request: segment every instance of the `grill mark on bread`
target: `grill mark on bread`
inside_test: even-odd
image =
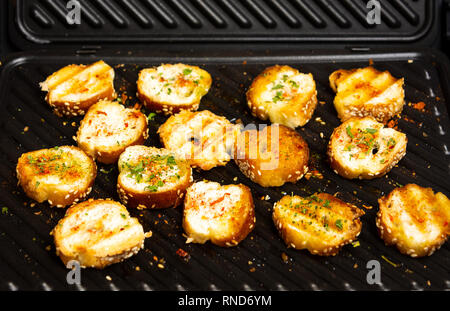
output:
[[[183,111],[169,118],[158,130],[162,142],[165,148],[175,151],[178,150],[181,156],[190,162],[193,167],[198,167],[203,170],[208,170],[216,166],[220,166],[225,165],[231,159],[231,155],[234,149],[230,153],[227,143],[230,143],[232,148],[234,145],[235,137],[240,128],[236,125],[234,125],[225,118],[216,115],[209,111],[205,110],[200,112]],[[218,128],[210,134],[207,130]],[[183,148],[182,152],[179,148]]]
[[[77,260],[83,268],[87,267],[102,268],[111,264],[122,261],[137,253],[143,247],[145,236],[143,229],[136,218],[131,217],[125,207],[119,203],[111,200],[95,200],[91,199],[82,203],[74,205],[68,209],[64,218],[59,221],[56,227],[52,230],[57,254],[65,264],[71,260]]]
[[[405,97],[403,85],[404,79],[397,79],[391,75],[388,71],[381,72],[372,67],[348,70],[338,70],[332,73],[329,78],[331,88],[337,93],[334,102],[338,115],[342,122],[347,120],[352,117],[360,117],[371,116],[381,122],[385,122],[401,112],[405,103],[404,98]]]
[[[90,106],[103,99],[111,100],[117,97],[113,84],[114,76],[114,69],[102,61],[99,61],[90,65],[70,65],[62,68],[47,78],[47,80],[41,83],[41,89],[48,92],[46,98],[47,102],[58,116],[73,116],[84,115]]]
[[[285,196],[279,201],[275,203],[272,217],[276,227],[287,246],[297,249],[307,249],[310,253],[322,256],[335,256],[343,246],[353,241],[359,234],[363,225],[359,219],[365,213],[353,205],[344,202],[329,194],[323,193],[316,194],[306,198],[298,196]]]
[[[379,204],[380,208],[377,214],[376,223],[380,237],[384,240],[387,245],[395,245],[401,253],[414,257],[419,257],[430,256],[444,244],[450,233],[450,201],[443,193],[434,193],[431,188],[424,188],[414,184],[408,184],[406,186],[394,189],[391,193],[379,199]]]

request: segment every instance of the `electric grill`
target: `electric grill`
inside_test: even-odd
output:
[[[441,1],[420,0],[410,1],[403,0],[381,1],[382,21],[381,25],[368,25],[366,1],[352,0],[333,1],[327,0],[114,0],[82,0],[81,25],[68,25],[66,21],[67,9],[63,0],[15,0],[2,3],[3,20],[8,20],[7,28],[2,28],[3,42],[8,38],[14,44],[1,46],[0,87],[0,209],[0,289],[6,290],[430,290],[450,289],[450,248],[448,242],[431,257],[415,259],[402,255],[393,247],[385,246],[376,230],[377,199],[400,185],[415,183],[450,195],[450,121],[448,111],[450,97],[450,66],[447,58],[437,50],[442,34]],[[16,184],[15,167],[18,158],[23,152],[60,145],[72,145],[80,118],[68,119],[54,116],[38,86],[50,74],[66,64],[87,64],[100,59],[115,67],[117,92],[128,95],[127,106],[138,102],[135,96],[137,75],[142,68],[167,63],[180,62],[198,65],[210,72],[214,80],[212,88],[200,106],[233,121],[240,119],[244,124],[261,122],[250,115],[245,98],[245,93],[253,78],[269,65],[287,64],[314,75],[320,102],[312,119],[305,127],[297,129],[310,145],[312,168],[323,174],[278,188],[263,188],[244,177],[234,163],[205,172],[195,172],[195,180],[207,179],[225,184],[242,183],[252,188],[257,220],[255,230],[238,247],[226,249],[208,243],[204,245],[186,244],[181,225],[182,209],[131,211],[152,234],[139,254],[123,262],[100,270],[86,269],[81,271],[81,285],[69,285],[66,281],[67,270],[56,255],[50,231],[64,215],[65,210],[50,208],[45,204],[33,204]],[[335,70],[367,66],[372,63],[380,70],[389,70],[395,77],[405,77],[406,103],[424,102],[426,106],[424,113],[407,104],[397,126],[409,139],[406,157],[387,176],[370,181],[352,181],[343,179],[331,171],[325,157],[327,143],[333,129],[340,124],[333,103],[334,94],[328,84],[328,75]],[[328,258],[286,248],[272,223],[271,208],[284,194],[310,195],[318,191],[331,193],[365,210],[359,244],[346,245],[337,256]],[[117,166],[99,164],[96,182],[90,197],[119,199],[116,192]],[[381,284],[370,285],[367,281],[367,263],[372,260],[381,262]],[[156,130],[167,118],[159,114],[150,124],[150,137],[146,144],[160,146]],[[187,257],[178,256],[179,248],[188,253]]]

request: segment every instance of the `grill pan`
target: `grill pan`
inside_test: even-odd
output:
[[[214,49],[212,45],[207,50],[194,48],[188,51],[99,50],[94,55],[72,50],[42,51],[12,55],[1,65],[0,88],[0,105],[3,112],[0,117],[0,207],[5,207],[0,216],[0,289],[7,290],[282,290],[441,290],[450,288],[450,248],[448,242],[430,258],[414,259],[401,255],[395,248],[386,246],[378,236],[375,224],[378,198],[400,185],[415,183],[450,195],[450,123],[447,104],[450,99],[449,65],[447,59],[436,50],[395,51],[376,51],[326,50],[304,51],[282,50],[244,55],[237,49]],[[100,270],[86,269],[81,272],[81,286],[66,284],[67,270],[56,255],[50,232],[66,210],[50,208],[45,204],[34,204],[17,186],[15,167],[17,159],[23,152],[60,145],[72,144],[80,118],[70,119],[56,117],[45,102],[38,83],[62,66],[73,63],[90,63],[101,58],[116,69],[115,88],[131,97],[126,105],[135,105],[137,75],[140,69],[168,62],[182,62],[201,66],[210,72],[214,80],[211,90],[203,99],[199,110],[208,109],[233,121],[240,119],[245,124],[261,122],[250,115],[245,100],[245,92],[254,77],[266,67],[275,64],[287,64],[313,74],[317,84],[319,104],[311,121],[298,131],[307,141],[312,153],[312,164],[323,176],[323,180],[314,177],[281,187],[264,189],[243,176],[234,163],[206,172],[194,172],[195,180],[207,179],[225,184],[242,183],[251,188],[255,203],[257,223],[254,231],[237,248],[224,249],[208,243],[204,245],[185,244],[181,226],[182,208],[153,211],[130,211],[154,235],[145,241],[145,250],[126,261]],[[333,105],[334,94],[328,85],[328,75],[335,70],[366,66],[372,59],[377,69],[388,70],[396,77],[405,77],[406,103],[426,102],[426,112],[419,112],[407,104],[397,127],[408,135],[407,156],[385,177],[369,181],[351,181],[343,179],[331,171],[324,155],[329,138],[334,128],[340,124]],[[317,191],[336,193],[342,199],[358,206],[374,206],[362,217],[363,227],[359,240],[360,247],[345,246],[336,257],[324,258],[311,255],[307,252],[287,249],[279,237],[271,219],[272,204],[286,194],[309,195]],[[90,197],[119,199],[116,193],[117,167],[99,164],[96,182]],[[377,259],[381,265],[381,285],[368,285],[366,263]],[[145,145],[160,146],[156,130],[167,118],[159,115],[149,124],[150,136]],[[189,253],[189,261],[176,254],[179,247]],[[262,200],[267,195],[271,198]]]

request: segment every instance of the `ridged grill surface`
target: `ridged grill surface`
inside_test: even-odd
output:
[[[97,56],[45,53],[29,54],[4,63],[0,83],[0,100],[2,112],[0,119],[0,242],[0,289],[11,290],[101,289],[174,290],[333,290],[376,290],[449,289],[450,248],[448,242],[430,258],[414,259],[401,255],[395,248],[386,246],[378,236],[375,224],[378,197],[391,191],[400,184],[416,183],[450,195],[449,175],[450,171],[450,124],[447,106],[450,87],[447,76],[449,68],[442,57],[422,52],[389,54],[325,54],[318,52],[259,57],[223,56],[204,58],[198,54],[173,57],[151,57],[142,53],[121,53],[117,51],[103,51]],[[64,210],[50,208],[46,203],[29,206],[31,202],[16,185],[15,168],[17,159],[25,151],[75,143],[72,139],[80,120],[60,118],[52,114],[37,83],[62,66],[74,63],[89,63],[101,58],[116,68],[115,88],[134,97],[126,104],[134,106],[137,74],[141,68],[168,62],[183,62],[200,65],[210,72],[214,79],[213,87],[203,100],[200,109],[208,109],[233,121],[240,119],[246,124],[259,122],[249,114],[244,95],[253,78],[267,66],[275,64],[288,64],[313,74],[317,83],[319,100],[326,103],[318,106],[313,118],[305,127],[298,130],[310,145],[314,166],[324,175],[323,179],[313,178],[278,188],[264,189],[245,178],[233,162],[224,167],[194,174],[196,180],[207,179],[227,184],[243,182],[252,189],[256,207],[256,228],[238,247],[226,249],[210,245],[185,244],[181,226],[182,208],[154,211],[131,211],[154,236],[146,240],[145,249],[130,259],[102,270],[82,270],[82,286],[66,285],[66,269],[56,255],[50,231],[64,214]],[[328,140],[334,128],[340,124],[332,104],[334,95],[328,84],[328,75],[336,69],[366,66],[372,58],[377,68],[390,70],[397,77],[405,77],[407,103],[426,102],[426,112],[419,112],[409,105],[405,106],[402,119],[398,123],[398,128],[409,136],[407,155],[386,177],[369,181],[351,181],[343,179],[331,171],[324,156]],[[364,204],[372,206],[363,217],[363,229],[359,239],[360,247],[346,246],[335,258],[314,257],[307,252],[287,249],[277,233],[271,219],[271,207],[285,194],[309,195],[317,191],[338,193],[339,197],[360,207]],[[99,171],[91,197],[118,199],[116,192],[117,168],[113,165],[99,165]],[[381,263],[383,285],[368,285],[366,263],[374,259]],[[150,137],[145,144],[160,146],[156,130],[167,118],[158,115],[150,126]],[[187,263],[175,253],[180,247],[191,255]],[[282,252],[289,258],[285,263],[282,258]],[[319,116],[326,124],[315,121]],[[271,197],[267,200],[260,199],[267,195]]]
[[[367,0],[343,0],[339,1],[325,0],[107,0],[81,0],[82,13],[80,25],[69,25],[66,20],[67,13],[66,0],[16,0],[16,21],[21,31],[29,40],[39,43],[72,42],[141,42],[171,40],[231,41],[244,40],[258,41],[277,40],[319,42],[352,41],[414,41],[425,35],[434,19],[435,0],[381,0],[381,25],[370,25],[366,18],[371,8],[367,8]]]

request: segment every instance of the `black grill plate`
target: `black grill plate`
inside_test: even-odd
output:
[[[95,55],[77,55],[72,51],[47,51],[16,55],[3,62],[0,84],[0,101],[2,112],[0,119],[0,207],[7,207],[0,215],[0,289],[11,290],[87,289],[188,290],[250,290],[378,290],[443,289],[449,288],[450,249],[448,243],[430,258],[414,259],[401,255],[396,249],[386,246],[378,236],[374,220],[377,209],[377,198],[401,184],[416,183],[450,195],[450,124],[447,106],[449,99],[449,67],[446,59],[434,50],[402,52],[297,51],[242,55],[238,52],[208,49],[182,52],[100,51]],[[30,207],[31,202],[16,185],[15,164],[22,152],[72,143],[80,119],[56,118],[45,102],[38,83],[62,66],[73,63],[90,63],[101,58],[116,68],[116,89],[134,97],[127,104],[135,104],[136,80],[140,69],[166,62],[182,62],[201,65],[215,77],[212,89],[202,102],[201,109],[208,109],[231,120],[241,119],[245,124],[259,122],[249,114],[244,94],[252,79],[267,66],[275,64],[288,64],[313,74],[317,82],[319,100],[325,102],[318,107],[312,120],[303,128],[298,130],[309,143],[317,169],[325,176],[321,179],[313,178],[277,189],[263,189],[243,176],[233,162],[224,167],[194,174],[197,180],[204,178],[226,184],[241,182],[251,187],[256,202],[257,222],[254,232],[236,248],[224,249],[210,245],[185,245],[181,225],[181,208],[158,211],[131,211],[139,218],[145,229],[153,231],[153,236],[145,241],[145,250],[123,263],[117,264],[102,270],[82,270],[82,287],[67,285],[65,268],[55,253],[50,231],[64,214],[64,210],[51,209],[45,203]],[[407,102],[426,102],[425,114],[406,105],[403,115],[415,123],[400,119],[397,127],[407,134],[409,141],[407,155],[386,177],[370,181],[349,181],[341,178],[331,171],[324,157],[328,138],[339,123],[332,103],[334,95],[328,85],[328,75],[336,69],[367,66],[371,58],[377,68],[390,70],[397,77],[405,76]],[[339,192],[339,197],[360,207],[364,204],[375,206],[364,215],[359,247],[346,246],[335,258],[315,257],[306,252],[286,249],[271,222],[271,206],[284,194],[308,195],[317,191]],[[118,171],[115,166],[99,165],[99,172],[91,197],[117,199],[115,188]],[[368,285],[366,281],[366,263],[373,259],[381,261],[383,286]],[[148,145],[160,146],[156,131],[166,118],[158,116],[151,125]],[[180,247],[188,252],[191,258],[187,263],[175,254]],[[282,259],[283,251],[290,258],[286,264]],[[314,121],[319,116],[327,125]],[[268,201],[259,199],[266,195],[271,196]]]

